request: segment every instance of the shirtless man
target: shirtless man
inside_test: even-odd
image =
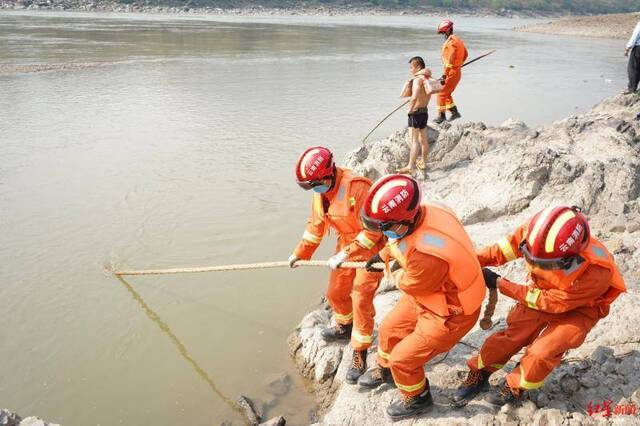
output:
[[[405,82],[401,94],[401,98],[409,97],[408,110],[408,125],[410,132],[412,143],[410,153],[410,157],[408,165],[398,170],[398,173],[411,174],[415,171],[416,167],[418,152],[421,148],[421,162],[418,162],[417,166],[424,170],[426,165],[429,149],[427,130],[428,110],[428,105],[432,92],[430,84],[431,71],[425,67],[424,61],[421,57],[417,56],[410,59],[409,64],[411,78]]]

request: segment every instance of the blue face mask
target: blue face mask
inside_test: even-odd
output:
[[[330,186],[328,185],[320,185],[312,188],[313,191],[317,193],[326,193],[330,188]]]
[[[404,237],[408,231],[403,232],[405,233],[399,234],[393,231],[387,230],[382,233],[390,239],[400,239]]]

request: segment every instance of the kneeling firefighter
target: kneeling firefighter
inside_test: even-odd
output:
[[[487,389],[489,376],[507,363],[513,355],[527,345],[526,351],[519,363],[506,377],[506,382],[485,399],[497,406],[519,401],[525,391],[540,388],[551,371],[560,364],[563,355],[567,350],[579,347],[584,341],[588,333],[600,319],[608,315],[611,303],[627,289],[612,256],[602,243],[591,235],[587,219],[577,207],[558,206],[548,208],[534,215],[530,221],[496,243],[479,251],[478,258],[482,266],[500,266],[524,256],[528,273],[528,285],[519,285],[501,277],[487,268],[483,269],[488,286],[517,301],[507,317],[507,328],[488,337],[479,353],[467,362],[470,370],[466,379],[454,395],[454,402],[462,406],[480,392]]]
[[[354,351],[352,367],[347,372],[346,381],[353,384],[366,371],[366,353],[373,340],[374,319],[375,313],[373,299],[383,274],[379,271],[368,271],[364,269],[340,269],[340,264],[346,261],[365,261],[378,252],[384,245],[384,239],[380,231],[363,229],[358,214],[363,205],[371,183],[367,178],[356,176],[350,171],[336,166],[333,159],[333,154],[326,148],[317,146],[305,150],[299,158],[295,171],[298,185],[305,190],[314,190],[311,211],[302,239],[289,259],[290,266],[295,268],[297,260],[309,260],[315,252],[329,228],[333,229],[337,235],[336,254],[329,259],[329,265],[332,269],[329,280],[327,299],[334,312],[335,326],[323,330],[322,335],[325,340],[350,339]]]
[[[379,330],[378,365],[363,375],[358,382],[361,387],[373,388],[393,379],[402,396],[402,400],[387,407],[387,414],[393,419],[400,419],[429,411],[433,405],[432,395],[424,371],[424,364],[439,354],[449,351],[476,323],[486,291],[482,273],[472,242],[456,215],[445,206],[422,202],[420,186],[413,178],[403,175],[389,175],[376,182],[369,192],[361,216],[367,229],[382,231],[389,239],[387,246],[368,261],[369,268],[375,263],[394,258],[405,270],[397,286],[403,293],[397,304],[384,319]]]

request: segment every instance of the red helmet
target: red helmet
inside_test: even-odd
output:
[[[437,29],[437,33],[449,33],[453,28],[453,22],[447,19],[442,21],[439,25]]]
[[[528,262],[543,269],[565,269],[569,267],[574,259],[588,246],[590,238],[590,230],[588,222],[585,216],[578,207],[557,206],[559,207],[551,207],[537,213],[530,221],[528,225],[528,235],[520,244],[519,248]]]
[[[296,167],[296,178],[298,185],[305,189],[310,189],[321,184],[321,180],[333,177],[335,172],[335,165],[332,152],[329,149],[319,146],[309,148],[302,153],[297,162]]]
[[[366,228],[375,231],[383,230],[390,225],[401,223],[409,225],[413,222],[420,209],[421,191],[420,187],[416,180],[408,176],[399,174],[385,176],[379,179],[370,189],[365,200],[361,215],[362,222]]]

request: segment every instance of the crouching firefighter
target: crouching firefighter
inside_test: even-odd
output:
[[[298,185],[305,190],[313,190],[312,208],[302,239],[289,259],[290,266],[295,268],[297,260],[309,260],[315,252],[329,228],[333,229],[337,235],[336,254],[329,259],[331,270],[327,294],[328,301],[334,312],[335,326],[322,330],[322,337],[327,341],[350,339],[354,351],[352,366],[347,373],[345,380],[354,385],[366,369],[366,354],[373,341],[374,318],[375,314],[373,299],[382,277],[382,272],[362,269],[340,269],[340,264],[346,261],[365,261],[378,252],[384,245],[384,239],[380,231],[364,230],[359,220],[359,212],[362,207],[371,184],[369,179],[353,175],[351,171],[336,166],[331,151],[323,147],[312,147],[303,152],[296,165],[296,176]]]
[[[379,328],[377,365],[362,376],[357,383],[364,388],[374,388],[392,379],[402,395],[401,400],[390,405],[386,413],[393,419],[399,419],[427,412],[432,408],[433,402],[428,381],[425,376],[424,365],[439,354],[449,351],[476,323],[486,291],[482,273],[472,242],[455,214],[446,207],[422,202],[420,186],[413,178],[403,175],[389,175],[376,182],[370,190],[361,215],[367,230],[381,230],[389,239],[387,246],[366,263],[372,268],[373,263],[395,259],[405,270],[397,285],[403,294],[397,304],[384,319]]]
[[[486,397],[486,401],[498,406],[519,401],[527,390],[541,388],[546,377],[560,364],[565,351],[581,346],[589,332],[600,319],[608,315],[611,304],[626,288],[612,256],[602,243],[592,236],[586,217],[575,207],[560,206],[548,208],[536,214],[528,223],[517,228],[514,233],[483,249],[477,255],[482,266],[500,266],[524,256],[528,273],[528,285],[519,285],[501,277],[487,268],[483,269],[488,286],[517,301],[507,317],[507,328],[488,337],[479,353],[468,361],[469,371],[467,378],[454,394],[454,404],[463,405],[480,392],[487,389],[489,376],[508,362],[512,356],[526,346],[526,350],[518,365],[506,376],[506,382]]]

